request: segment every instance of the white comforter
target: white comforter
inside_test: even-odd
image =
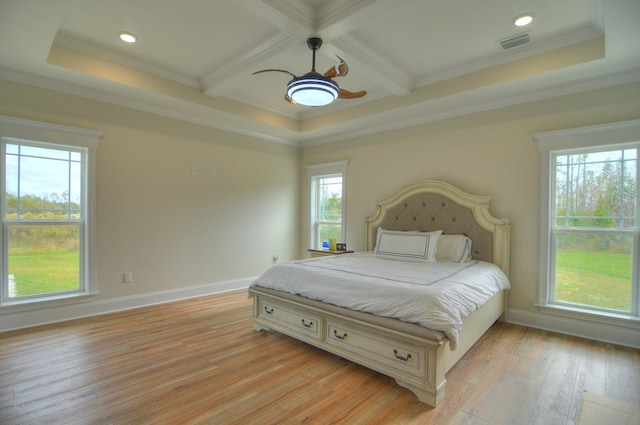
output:
[[[450,341],[450,348],[455,350],[463,320],[497,293],[510,287],[508,277],[494,264],[479,261],[463,263],[434,263],[401,261],[379,258],[368,252],[308,259],[284,263],[271,267],[251,285],[286,292],[359,311],[419,324],[427,328],[445,332]]]

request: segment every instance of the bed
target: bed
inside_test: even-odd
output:
[[[444,399],[447,373],[496,320],[505,319],[508,286],[510,229],[507,219],[494,218],[489,211],[489,197],[471,195],[445,182],[430,180],[416,183],[402,189],[392,196],[379,202],[375,216],[366,219],[364,232],[366,253],[346,254],[335,257],[323,257],[297,262],[296,267],[317,268],[325,260],[335,272],[345,263],[366,262],[361,270],[370,268],[371,257],[381,256],[381,235],[401,235],[404,242],[406,236],[443,241],[441,234],[451,238],[461,237],[471,242],[469,255],[473,258],[446,266],[454,270],[455,277],[481,266],[495,269],[507,279],[507,284],[469,312],[456,327],[455,333],[445,327],[424,325],[418,320],[409,321],[359,308],[340,306],[339,302],[309,295],[302,289],[289,290],[287,284],[270,288],[262,286],[262,276],[251,285],[249,292],[253,299],[253,326],[256,331],[277,331],[325,350],[394,378],[398,384],[412,391],[421,402],[435,406]],[[421,261],[390,261],[411,268],[418,268]],[[315,281],[311,284],[298,276],[290,280],[300,280],[310,289],[324,285]],[[364,276],[377,284],[386,277]],[[435,253],[425,249],[425,257],[434,258]],[[265,275],[283,271],[274,266]],[[414,277],[406,277],[407,282],[412,286]],[[364,282],[343,285],[357,287]],[[360,290],[361,298],[370,291]]]

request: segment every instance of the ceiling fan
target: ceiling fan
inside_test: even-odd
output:
[[[323,74],[318,73],[315,68],[316,52],[322,45],[322,39],[318,37],[309,37],[306,43],[313,52],[312,67],[311,71],[299,77],[289,71],[280,69],[266,69],[257,71],[252,74],[257,74],[267,72],[282,72],[290,75],[294,78],[288,82],[285,97],[287,101],[293,104],[301,104],[307,106],[321,106],[326,105],[332,102],[337,98],[351,99],[365,96],[368,92],[364,91],[353,92],[340,88],[332,78],[347,75],[349,68],[345,61],[338,56],[339,62]]]

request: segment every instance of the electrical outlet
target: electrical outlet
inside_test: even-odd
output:
[[[279,254],[275,254],[273,257],[273,263],[276,264],[278,263],[279,259]]]
[[[133,282],[133,277],[132,272],[124,272],[123,277],[123,283],[129,283]]]

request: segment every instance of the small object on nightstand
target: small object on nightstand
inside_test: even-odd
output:
[[[310,258],[326,256],[330,256],[344,254],[354,253],[354,251],[352,250],[333,250],[333,251],[325,249],[308,249],[309,256]]]

